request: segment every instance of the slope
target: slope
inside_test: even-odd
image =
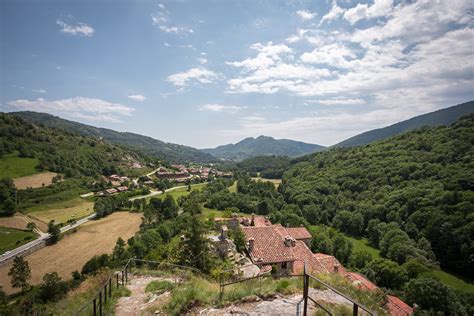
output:
[[[186,146],[171,143],[167,143],[150,137],[128,132],[120,132],[109,129],[96,127],[64,119],[59,117],[44,113],[26,111],[24,112],[16,112],[10,113],[28,121],[42,124],[48,127],[61,129],[75,133],[96,138],[102,138],[113,144],[125,146],[133,150],[138,150],[147,155],[171,162],[211,162],[216,160],[215,158],[194,148]]]
[[[271,137],[263,136],[256,137],[258,138],[249,137],[235,144],[224,145],[214,148],[202,149],[203,152],[210,154],[216,157],[231,160],[240,160],[251,157],[265,155],[275,155],[295,157],[300,156],[322,150],[326,147],[324,147],[319,145],[306,143],[287,139],[275,139]]]
[[[465,103],[443,109],[414,117],[410,119],[382,128],[371,130],[352,137],[337,144],[331,147],[349,147],[367,144],[375,141],[384,139],[393,136],[418,128],[425,126],[446,125],[450,125],[464,115],[474,112],[474,101],[470,101]]]

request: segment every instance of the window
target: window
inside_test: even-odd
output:
[[[283,262],[282,265],[282,269],[287,269],[287,262]]]

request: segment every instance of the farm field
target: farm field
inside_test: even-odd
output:
[[[0,227],[0,254],[13,249],[29,242],[36,238],[36,234],[32,232],[19,230],[17,229],[4,227]]]
[[[8,177],[9,178],[16,178],[31,175],[38,173],[35,167],[39,164],[39,160],[36,158],[23,158],[17,157],[17,154],[12,154],[6,155],[0,160],[0,178]]]
[[[157,195],[154,197],[163,198],[167,195],[171,195],[176,201],[179,197],[188,195],[189,193],[187,186],[185,187],[179,188],[165,193]],[[207,183],[199,183],[201,184],[196,184],[191,186],[191,191],[197,190],[201,190]]]
[[[1,217],[0,220],[0,227],[5,227],[23,230],[25,230],[28,223],[29,222],[34,222],[41,231],[45,232],[47,229],[47,225],[43,222],[39,220],[29,217],[20,213],[16,213],[14,216],[8,217]]]
[[[50,185],[52,182],[52,178],[58,175],[57,173],[51,172],[43,172],[43,173],[17,178],[14,179],[15,187],[18,189],[25,189],[29,187],[33,188],[37,188]]]
[[[52,207],[46,210],[30,211],[30,215],[46,223],[53,219],[57,223],[66,223],[68,220],[75,219],[75,220],[80,219],[92,213],[93,213],[94,202],[87,201],[80,199],[73,199],[75,200],[68,201],[68,203],[63,202],[59,203],[55,203],[60,207]]]
[[[55,271],[64,279],[70,279],[72,271],[81,270],[83,266],[91,257],[112,251],[118,237],[121,237],[126,240],[133,236],[139,228],[142,214],[138,213],[120,212],[116,212],[102,219],[95,221],[91,221],[77,229],[77,232],[67,235],[55,245],[45,247],[25,257],[28,262],[32,273],[31,284],[41,284],[44,274]],[[8,294],[16,291],[11,288],[8,272],[11,267],[11,263],[0,268],[0,283]]]
[[[258,181],[269,182],[273,183],[276,186],[274,187],[278,187],[280,183],[281,185],[282,180],[280,179],[270,179],[258,177],[252,177],[252,180]]]

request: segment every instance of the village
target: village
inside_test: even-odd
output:
[[[138,178],[132,179],[126,176],[122,176],[117,174],[113,174],[107,177],[103,177],[109,182],[109,188],[96,192],[94,195],[98,197],[108,196],[138,188],[146,187],[150,189],[156,188],[160,189],[160,181],[165,181],[167,187],[168,186],[183,184],[200,183],[205,182],[211,179],[220,177],[225,178],[232,178],[233,174],[230,172],[223,172],[218,170],[212,166],[207,167],[202,165],[198,166],[187,167],[182,164],[173,164],[168,167],[161,166],[154,171]]]

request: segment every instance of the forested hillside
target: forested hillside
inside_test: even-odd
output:
[[[367,236],[373,245],[381,249],[381,254],[401,264],[413,257],[425,262],[436,260],[445,268],[466,276],[474,276],[474,133],[474,114],[462,118],[450,126],[425,127],[374,144],[348,149],[335,149],[308,156],[285,173],[280,191],[284,194],[286,202],[297,204],[310,224],[325,224],[333,226],[348,234]],[[431,248],[436,257],[432,257]]]
[[[36,168],[40,171],[51,171],[63,174],[67,177],[84,176],[91,176],[116,173],[119,168],[129,168],[133,162],[145,163],[145,158],[133,152],[97,139],[67,132],[59,129],[51,129],[27,122],[20,118],[10,114],[0,113],[0,158],[7,156],[17,156],[21,158],[36,158],[40,161]]]
[[[318,145],[285,139],[275,139],[271,137],[263,136],[256,137],[258,138],[249,137],[235,144],[230,144],[221,146],[214,148],[202,149],[203,152],[207,153],[219,158],[237,161],[252,157],[263,155],[275,155],[295,157],[323,150],[325,147]]]
[[[465,103],[443,109],[433,112],[417,116],[412,118],[386,127],[373,130],[354,136],[335,145],[332,147],[349,147],[367,144],[378,140],[382,140],[411,130],[425,126],[448,125],[452,124],[462,116],[469,114],[474,112],[474,101],[470,101]]]
[[[165,142],[149,137],[137,134],[126,132],[118,132],[110,129],[100,128],[84,124],[63,119],[59,117],[44,113],[26,111],[24,112],[15,112],[10,114],[18,116],[28,121],[54,128],[76,133],[87,136],[97,138],[103,138],[113,144],[124,146],[135,151],[139,150],[146,155],[152,156],[170,162],[208,162],[217,161],[214,157],[199,150],[191,147]]]

